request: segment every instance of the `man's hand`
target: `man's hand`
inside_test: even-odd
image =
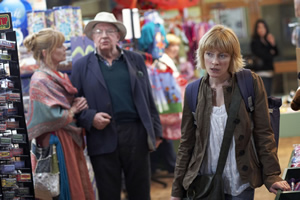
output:
[[[93,125],[96,129],[101,130],[103,129],[110,123],[111,117],[109,114],[101,112],[98,113],[97,112],[93,120]]]
[[[171,199],[169,200],[181,200],[181,198],[177,197],[171,197]]]
[[[156,137],[156,147],[157,149],[162,142],[162,139],[158,137]]]

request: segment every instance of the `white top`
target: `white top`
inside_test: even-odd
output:
[[[159,68],[163,70],[167,70],[166,69],[168,65],[173,71],[173,75],[175,78],[179,76],[179,72],[173,60],[165,53],[163,53],[163,54],[159,59],[160,62],[157,63]]]
[[[200,171],[201,174],[213,174],[216,172],[219,156],[224,134],[226,123],[228,116],[226,111],[225,104],[221,105],[223,106],[218,107],[214,106],[211,116],[210,133],[209,138],[209,142],[207,148],[206,155],[201,166]],[[240,194],[247,188],[250,186],[249,183],[243,184],[242,183],[237,167],[236,161],[235,150],[235,141],[233,136],[232,141],[230,146],[226,163],[224,169],[223,173],[224,187],[224,192],[233,196],[236,196]]]

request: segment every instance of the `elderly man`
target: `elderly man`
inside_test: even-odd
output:
[[[125,26],[120,22],[116,20],[113,14],[105,12],[99,12],[94,19],[87,24],[84,31],[88,38],[93,39],[95,46],[95,52],[89,54],[78,60],[73,66],[71,78],[72,82],[79,92],[79,96],[84,96],[87,100],[89,108],[77,116],[79,125],[85,128],[87,132],[87,148],[95,174],[100,200],[119,200],[122,180],[121,172],[124,171],[126,188],[130,200],[146,200],[150,199],[150,166],[149,152],[154,151],[161,140],[161,126],[159,116],[154,102],[146,68],[143,57],[139,54],[132,52],[120,49],[118,42],[124,39],[126,32]]]

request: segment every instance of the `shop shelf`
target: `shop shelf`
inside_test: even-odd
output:
[[[291,178],[300,179],[300,168],[296,167],[292,168],[285,168],[284,172],[282,176],[283,179],[287,181],[291,179]]]
[[[300,200],[300,191],[283,191],[279,190],[277,193],[275,200]],[[283,179],[287,181],[291,179],[291,178],[300,179],[300,168],[285,168],[284,172],[282,176]]]
[[[288,167],[291,167],[292,161],[294,155],[294,151],[296,150],[293,150],[290,157],[288,165]]]
[[[300,192],[296,191],[289,191],[281,192],[283,191],[278,191],[276,196],[275,200],[299,200],[300,198]]]

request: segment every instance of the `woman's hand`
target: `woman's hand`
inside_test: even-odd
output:
[[[181,200],[181,198],[179,197],[171,197],[171,199],[169,200]]]
[[[72,112],[74,113],[72,114],[76,114],[88,108],[88,105],[86,99],[83,97],[78,97],[76,98],[75,98],[72,104],[72,106],[70,110]]]
[[[274,183],[273,183],[269,190],[271,192],[275,194],[277,193],[277,190],[288,191],[290,191],[291,190],[290,185],[286,182],[288,181],[279,181]]]
[[[269,33],[266,38],[269,43],[273,46],[275,46],[276,42],[275,44],[275,39],[273,35],[270,33]]]

